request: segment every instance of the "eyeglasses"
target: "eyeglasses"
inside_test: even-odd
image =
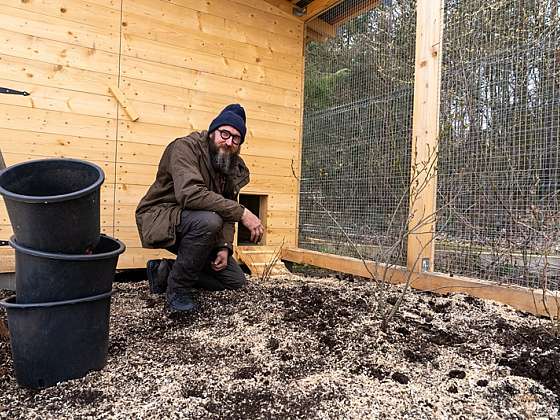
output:
[[[218,129],[217,131],[219,132],[221,137],[223,140],[227,140],[231,138],[233,144],[238,146],[241,142],[241,136],[234,134],[227,130],[223,129]]]

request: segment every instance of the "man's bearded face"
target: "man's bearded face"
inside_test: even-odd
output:
[[[239,132],[234,128],[230,126],[222,126],[210,134],[210,155],[212,164],[215,170],[225,175],[230,175],[234,169],[238,161],[238,157],[240,152],[240,146],[235,145],[230,139],[224,140],[219,130],[226,130],[233,134],[239,135]]]

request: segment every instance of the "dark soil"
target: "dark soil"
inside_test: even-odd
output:
[[[36,417],[47,418],[102,416],[121,418],[167,417],[256,419],[261,418],[470,418],[475,417],[526,418],[558,416],[560,389],[560,341],[549,334],[545,320],[518,313],[504,306],[460,295],[444,297],[423,293],[409,293],[401,310],[387,332],[380,331],[373,283],[353,278],[306,279],[295,277],[251,283],[246,289],[232,292],[197,293],[201,309],[196,315],[172,315],[165,310],[163,297],[150,295],[145,282],[117,284],[113,301],[108,365],[103,371],[90,373],[87,377],[40,391],[20,389],[15,382],[8,338],[1,334],[5,315],[0,312],[0,418]],[[386,300],[394,303],[400,289],[393,288]]]

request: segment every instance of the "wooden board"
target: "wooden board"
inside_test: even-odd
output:
[[[185,79],[179,79],[177,75],[177,68],[172,74],[173,79],[165,79],[164,75],[167,74],[168,66],[160,66],[156,65],[152,67],[149,63],[142,62],[151,67],[153,71],[162,71],[160,80],[154,81],[122,77],[121,82],[121,89],[134,100],[182,108],[188,111],[193,110],[214,114],[229,103],[241,102],[246,109],[248,118],[263,121],[273,122],[299,127],[297,122],[299,109],[284,105],[284,100],[279,96],[259,96],[254,92],[255,99],[241,98],[241,93],[230,89],[225,90],[217,88],[221,85],[222,78],[218,84],[210,84],[210,90],[204,90],[196,78],[190,79],[191,72],[180,73]],[[131,69],[124,65],[122,73],[131,73]],[[144,72],[135,73],[135,77],[143,77]],[[145,79],[153,78],[154,76],[147,75]],[[133,73],[137,69],[132,69]]]
[[[105,1],[99,0],[92,1],[70,0],[1,0],[0,4],[43,15],[60,18],[68,22],[83,24],[104,30],[108,33],[118,32],[120,20],[120,0],[114,0]]]
[[[3,5],[1,0],[0,5],[0,20],[2,23],[2,28],[9,31],[32,36],[76,45],[88,48],[94,48],[103,51],[115,53],[119,53],[119,41],[120,35],[118,30],[108,31],[106,26],[102,28],[93,26],[86,23],[73,22],[63,18],[50,16],[43,14]]]
[[[106,140],[84,137],[36,132],[31,131],[0,128],[0,142],[1,148],[4,154],[13,154],[22,155],[18,159],[14,158],[10,164],[26,159],[36,159],[48,157],[60,157],[58,158],[70,157],[101,162],[110,162],[114,159],[115,147],[115,140],[105,139]]]
[[[297,73],[292,73],[286,70],[279,70],[265,67],[259,63],[249,63],[233,58],[215,55],[208,50],[201,52],[181,46],[175,46],[164,42],[154,41],[133,35],[129,35],[124,38],[123,47],[128,55],[148,61],[185,68],[204,73],[213,74],[290,90],[294,90],[294,86],[298,86],[301,75]]]
[[[224,3],[220,1],[188,0],[171,0],[163,1],[135,0],[133,4],[136,9],[147,15],[154,15],[164,21],[173,19],[181,21],[188,21],[193,15],[207,18],[212,17],[216,23],[234,23],[237,31],[245,36],[261,32],[260,37],[264,36],[268,33],[301,41],[299,30],[300,23],[296,20],[262,11],[254,7],[247,6],[241,2],[228,2],[230,7],[224,7]]]
[[[202,91],[235,98],[239,101],[246,100],[263,102],[269,104],[298,109],[301,95],[299,91],[286,89],[238,79],[234,80],[226,76],[201,72],[183,67],[123,56],[121,60],[121,73],[124,77],[156,83],[163,89],[167,84],[174,88],[179,87],[186,89]],[[123,79],[119,86],[124,90],[129,89],[126,83],[133,83]],[[141,97],[141,93],[139,92],[134,94]],[[166,93],[162,92],[161,97]]]
[[[93,48],[89,48],[65,43],[9,31],[0,28],[0,54],[23,58],[30,58],[34,60],[64,66],[69,66],[85,70],[118,75],[118,55]]]
[[[264,26],[250,25],[249,21],[239,22],[226,14],[239,16],[242,12],[235,13],[243,6],[236,3],[235,7],[227,6],[224,1],[212,2],[200,2],[196,5],[189,1],[181,3],[200,9],[197,10],[158,0],[129,0],[124,2],[123,10],[128,13],[138,14],[156,19],[164,25],[170,24],[199,31],[203,33],[262,47],[269,48],[273,51],[289,54],[298,55],[297,45],[301,41],[297,22],[290,21],[290,27],[286,30],[277,27],[277,17],[269,14],[267,20],[268,24]],[[208,13],[208,10],[203,10],[206,3],[215,10],[221,8],[220,15]],[[253,10],[254,19],[260,18],[260,14]]]
[[[146,262],[151,259],[170,258],[174,258],[176,256],[167,251],[163,250],[145,249],[137,247],[127,247],[126,252],[119,257],[118,265],[118,269],[123,269],[146,268]]]
[[[229,58],[233,58],[245,62],[294,73],[301,74],[302,64],[299,56],[273,51],[269,48],[253,45],[235,40],[201,32],[198,28],[194,29],[169,23],[165,24],[154,18],[125,11],[123,18],[124,22],[123,26],[125,38],[134,36],[144,38],[149,40],[162,42],[189,49],[204,52],[212,51],[216,55]],[[125,54],[131,55],[129,51],[125,48]]]
[[[252,275],[259,277],[262,279],[267,279],[272,276],[288,276],[291,274],[287,269],[285,265],[281,260],[281,256],[282,250],[280,246],[238,246],[235,250],[235,254],[237,259],[248,267]]]
[[[0,86],[28,92],[30,96],[12,95],[0,95],[0,104],[9,105],[14,105],[31,108],[93,116],[107,118],[116,118],[117,114],[117,109],[115,101],[109,96],[47,86],[27,82],[27,83],[9,80],[0,78]]]
[[[112,119],[82,115],[56,111],[51,111],[21,106],[4,105],[0,103],[0,117],[1,123],[0,127],[15,130],[19,130],[23,129],[35,132],[74,136],[87,137],[104,140],[114,139],[116,131],[116,121]]]
[[[19,82],[51,87],[98,94],[103,95],[108,94],[107,89],[108,85],[119,78],[115,75],[102,73],[74,68],[67,65],[47,63],[31,59],[4,55],[0,55],[0,78]]]

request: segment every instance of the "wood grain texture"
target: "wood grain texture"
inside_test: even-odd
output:
[[[439,130],[439,108],[441,83],[442,29],[442,12],[444,5],[444,0],[419,0],[417,4],[417,19],[414,96],[412,134],[410,197],[410,210],[407,245],[407,267],[413,271],[423,270],[423,260],[428,262],[427,270],[432,272],[434,264],[435,247],[434,234],[436,225],[437,157]]]
[[[133,212],[154,178],[161,153],[169,142],[192,131],[205,129],[220,110],[229,103],[241,103],[247,111],[248,133],[241,152],[252,170],[252,180],[243,193],[267,194],[267,242],[294,244],[297,215],[297,182],[292,173],[299,172],[303,63],[303,23],[276,5],[256,0],[26,0],[0,0],[0,17],[5,23],[0,30],[0,85],[30,92],[28,97],[4,95],[0,97],[0,145],[9,164],[25,160],[54,156],[86,159],[100,164],[107,175],[102,191],[102,220],[104,232],[122,238],[129,248],[120,260],[119,267],[144,267],[146,259],[169,255],[161,250],[141,250]],[[8,235],[11,231],[5,208],[0,201],[0,233]],[[130,106],[141,118],[133,123],[126,113]],[[4,261],[13,261],[12,257],[0,258],[0,270],[11,270]],[[109,90],[110,85],[120,98],[120,106]]]

